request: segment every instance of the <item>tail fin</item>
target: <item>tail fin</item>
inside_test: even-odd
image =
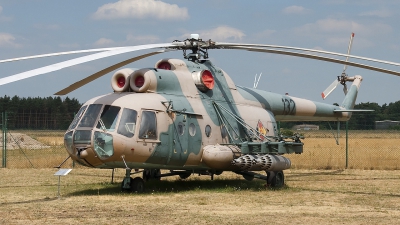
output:
[[[341,105],[343,107],[348,110],[352,110],[354,107],[358,92],[362,79],[363,78],[359,75],[356,75],[356,76],[348,78],[348,81],[352,81],[352,84],[348,90],[348,91]]]

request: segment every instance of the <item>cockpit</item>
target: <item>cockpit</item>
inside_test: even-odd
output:
[[[114,143],[115,137],[129,139],[135,136],[136,127],[138,115],[138,111],[127,108],[122,108],[118,106],[98,104],[83,105],[72,121],[64,138],[66,148],[71,155],[75,155],[79,158],[85,158],[85,150],[88,148],[92,148],[99,159],[104,160],[114,155]],[[143,139],[157,139],[157,133],[156,114],[152,111],[142,111],[140,122],[140,128],[138,131],[138,138]]]

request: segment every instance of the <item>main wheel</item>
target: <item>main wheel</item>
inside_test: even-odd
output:
[[[144,181],[148,181],[152,179],[159,180],[162,178],[158,176],[162,174],[161,173],[160,169],[146,169],[144,170],[143,171],[143,179]]]
[[[131,177],[131,190],[132,192],[141,193],[144,191],[144,182],[142,178],[138,177],[137,177],[133,179]]]
[[[282,188],[284,185],[284,175],[283,171],[267,171],[267,183],[270,187],[277,188]]]
[[[182,179],[182,180],[187,178],[191,176],[191,173],[186,173],[182,174],[179,174],[180,179]]]

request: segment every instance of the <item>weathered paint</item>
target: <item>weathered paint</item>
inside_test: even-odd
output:
[[[205,164],[202,160],[204,149],[224,149],[224,154],[215,154],[219,156],[229,153],[227,148],[215,147],[220,144],[239,143],[248,139],[247,132],[236,120],[221,109],[223,107],[233,114],[240,118],[253,129],[261,132],[266,136],[277,136],[277,130],[276,121],[326,120],[341,121],[349,119],[351,114],[346,112],[334,112],[334,110],[351,109],[354,105],[361,80],[357,75],[345,99],[340,107],[285,95],[277,94],[255,89],[236,86],[228,74],[208,61],[194,62],[175,59],[163,59],[156,63],[168,62],[171,66],[171,70],[148,68],[136,70],[130,76],[143,76],[145,80],[143,86],[133,89],[142,93],[128,92],[117,92],[94,98],[85,103],[84,106],[92,104],[110,105],[120,107],[119,118],[124,107],[136,111],[137,115],[134,135],[129,137],[118,134],[117,129],[104,131],[95,126],[92,130],[112,135],[113,153],[110,157],[98,157],[93,149],[95,140],[91,139],[91,145],[75,145],[75,147],[86,147],[87,155],[77,156],[76,149],[69,153],[73,159],[84,165],[103,168],[109,168],[126,167],[125,163],[131,168],[149,168],[194,170],[199,169],[209,169],[210,165]],[[153,112],[156,117],[156,138],[152,139],[139,137],[140,125],[144,110]],[[212,90],[202,91],[197,88],[191,73],[208,69],[213,74],[215,85]],[[217,166],[218,162],[209,158],[216,152],[212,152],[207,155],[208,164],[212,164],[214,168],[230,170],[235,169],[224,160],[225,166]],[[205,130],[208,125],[211,129],[211,134],[207,135]],[[226,129],[231,136],[224,135]],[[219,114],[223,115],[222,122]],[[114,122],[119,125],[119,120]]]

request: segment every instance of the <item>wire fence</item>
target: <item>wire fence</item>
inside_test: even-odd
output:
[[[335,131],[325,130],[315,130],[313,131],[298,131],[305,137],[304,141],[304,150],[303,154],[295,155],[296,154],[285,155],[292,160],[292,168],[313,169],[342,169],[346,168],[355,169],[374,169],[395,170],[400,169],[400,131],[394,130],[348,130],[347,151],[346,148],[346,135],[345,130],[341,130],[339,134]],[[49,168],[56,167],[68,157],[68,155],[64,147],[64,131],[34,130],[30,131],[26,130],[12,130],[7,132],[6,151],[1,150],[0,157],[2,160],[2,167],[13,168]],[[63,165],[64,168],[83,167],[77,164],[75,165],[70,158]],[[1,142],[0,149],[3,149],[4,142],[2,137],[0,137]]]

